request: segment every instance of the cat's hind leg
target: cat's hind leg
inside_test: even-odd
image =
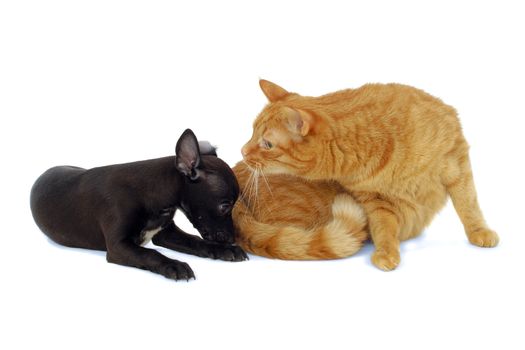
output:
[[[497,245],[499,240],[497,233],[487,227],[478,203],[476,190],[474,184],[470,162],[466,147],[461,147],[462,154],[458,155],[453,155],[449,161],[443,177],[444,183],[453,203],[455,209],[463,225],[469,241],[473,244],[482,247],[493,247]]]

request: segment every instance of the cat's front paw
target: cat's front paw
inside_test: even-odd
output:
[[[471,244],[481,247],[494,247],[498,244],[499,240],[497,233],[487,228],[481,228],[469,233],[468,238]]]
[[[382,249],[379,249],[374,252],[371,259],[373,264],[378,268],[384,271],[390,271],[396,268],[400,261],[400,257],[399,252],[395,251],[391,252],[388,252]]]
[[[213,259],[217,259],[226,261],[230,261],[234,262],[243,261],[248,259],[247,255],[240,247],[236,246],[213,244],[208,247],[208,256]]]

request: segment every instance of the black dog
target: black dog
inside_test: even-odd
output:
[[[238,183],[230,167],[214,155],[214,148],[201,155],[195,135],[188,128],[181,136],[176,145],[176,156],[95,168],[88,170],[70,166],[60,166],[49,169],[37,179],[31,191],[30,203],[33,216],[40,229],[55,242],[67,246],[107,251],[107,262],[146,269],[176,280],[196,278],[188,264],[167,258],[155,250],[141,247],[150,240],[156,245],[199,256],[230,261],[241,261],[247,259],[247,255],[238,246],[233,246],[234,232],[231,211],[239,193]],[[181,209],[204,239],[182,232],[172,220],[176,209]]]

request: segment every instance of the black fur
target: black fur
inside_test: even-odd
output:
[[[188,264],[168,258],[155,250],[142,247],[146,231],[162,228],[152,239],[155,245],[203,257],[232,261],[241,261],[247,259],[247,255],[238,247],[234,245],[234,233],[231,211],[239,193],[238,183],[230,167],[216,156],[200,154],[196,137],[189,128],[181,136],[176,145],[176,156],[88,169],[69,166],[52,167],[39,177],[32,188],[30,202],[33,217],[41,230],[55,242],[67,246],[107,251],[107,262],[146,269],[174,280],[196,278]],[[184,232],[175,225],[173,217],[177,209],[181,209],[204,239]]]

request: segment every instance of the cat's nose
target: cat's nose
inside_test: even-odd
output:
[[[241,148],[241,150],[242,156],[245,157],[249,154],[249,148],[247,144],[245,145]]]

